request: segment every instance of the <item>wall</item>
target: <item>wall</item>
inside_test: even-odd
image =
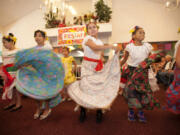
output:
[[[1,26],[0,28],[0,32],[2,35],[3,31],[3,28]]]
[[[6,34],[8,34],[10,32],[14,33],[18,40],[17,41],[17,47],[20,48],[28,48],[33,46],[36,45],[33,35],[35,30],[40,29],[45,30],[45,20],[43,19],[44,15],[43,11],[42,11],[39,9],[36,10],[22,18],[11,24],[5,27],[4,32]],[[73,5],[73,6],[76,10],[79,15],[82,15],[86,13],[89,13],[92,7],[91,8],[91,0],[83,0],[85,1],[76,0],[75,2],[71,2],[68,4]],[[70,19],[72,22],[73,18],[73,17],[70,12],[67,12],[67,13],[69,17],[65,19],[67,20],[67,23]],[[90,6],[86,6],[89,5],[90,5]],[[79,4],[80,3],[82,4]]]
[[[110,38],[109,42],[111,43],[122,42],[126,42],[130,40],[131,39],[131,35],[129,32],[130,29],[136,25],[143,27],[146,33],[146,40],[149,41],[165,41],[178,40],[180,37],[177,33],[178,27],[180,27],[180,7],[178,10],[174,11],[168,11],[164,8],[162,4],[154,2],[155,1],[145,0],[113,0],[112,9],[113,11],[112,18],[113,16],[112,23],[113,28],[111,40]],[[35,10],[35,11],[29,14],[4,28],[5,35],[6,34],[10,32],[14,33],[17,38],[18,38],[17,45],[20,48],[28,48],[33,46],[37,43],[35,43],[33,35],[35,30],[40,29],[44,29],[45,23],[43,16],[44,16],[42,11],[40,10]],[[91,7],[91,5],[82,4],[85,5],[82,7]],[[84,9],[82,12],[78,11],[80,14],[84,14]],[[99,36],[103,39],[102,35]],[[78,6],[81,7],[81,5]]]
[[[91,5],[91,0],[74,0],[76,1],[71,1],[67,4],[74,6],[72,7],[76,10],[77,14],[77,15],[74,16],[83,16],[85,14],[90,13],[92,8]],[[68,22],[70,22],[68,21],[73,22],[73,20],[74,14],[73,16],[71,12],[67,10],[66,14],[67,14],[68,17],[66,17],[66,21]]]
[[[27,15],[21,19],[20,19],[12,24],[8,25],[4,30],[5,34],[9,34],[7,33],[12,32],[17,38],[17,42],[16,44],[18,48],[28,48],[36,45],[35,41],[34,40],[34,35],[33,35],[35,30],[39,29],[43,29],[45,24],[45,22],[43,18],[43,14],[42,14],[41,10],[36,10],[31,13]]]
[[[143,27],[146,33],[146,40],[149,41],[167,41],[176,40],[180,39],[180,35],[177,34],[177,31],[180,26],[180,7],[178,10],[172,11],[167,11],[162,3],[159,3],[155,1],[149,0],[113,0],[113,19],[112,23],[113,27],[112,39],[110,39],[114,42],[125,42],[130,40],[131,38],[131,34],[129,33],[130,29],[131,29],[136,25]]]

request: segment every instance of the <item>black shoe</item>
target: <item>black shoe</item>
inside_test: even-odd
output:
[[[80,111],[80,115],[79,119],[82,124],[85,120],[86,118],[86,109],[82,107],[80,108],[81,110]]]
[[[11,104],[13,105],[9,105],[3,108],[3,110],[8,110],[16,106],[14,105],[16,104]]]
[[[102,122],[102,118],[103,114],[102,115],[102,110],[97,110],[96,115],[96,123],[101,123]]]
[[[10,112],[14,112],[21,109],[22,107],[22,105],[18,107],[13,107],[10,111]]]

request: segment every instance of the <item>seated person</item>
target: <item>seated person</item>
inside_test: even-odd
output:
[[[173,80],[174,76],[174,70],[173,72],[174,68],[175,62],[170,55],[166,55],[165,60],[166,58],[166,63],[164,67],[164,69],[159,70],[157,73],[156,77],[158,81],[158,83],[161,83],[165,85],[165,86],[169,86]]]
[[[160,62],[154,63],[152,64],[152,68],[156,75],[157,73],[157,72],[162,70],[162,68],[163,70],[166,64],[166,60],[165,57],[162,57]]]

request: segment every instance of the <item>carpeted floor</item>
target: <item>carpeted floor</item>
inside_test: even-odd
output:
[[[87,120],[83,123],[78,122],[79,112],[74,112],[75,103],[72,101],[68,102],[64,102],[59,105],[53,109],[52,114],[46,119],[41,121],[33,119],[33,114],[35,111],[35,102],[28,98],[23,98],[23,108],[15,112],[4,111],[2,108],[8,103],[4,101],[0,101],[0,135],[180,135],[180,115],[175,115],[169,112],[167,112],[161,109],[155,109],[152,111],[145,111],[146,116],[149,123],[144,124],[137,122],[129,122],[127,119],[127,105],[124,100],[122,96],[118,96],[113,105],[110,112],[109,110],[104,116],[103,122],[100,124],[96,124],[95,119],[95,111],[89,111],[87,114]],[[165,102],[165,95],[164,89],[155,93],[155,95],[160,101],[163,105]]]

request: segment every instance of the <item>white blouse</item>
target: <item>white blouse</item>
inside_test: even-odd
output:
[[[37,44],[36,48],[39,49],[43,49],[52,50],[53,49],[51,45],[50,44],[46,44],[42,46],[38,46]]]
[[[84,56],[89,57],[87,58],[100,59],[101,55],[101,51],[95,51],[91,49],[91,48],[86,45],[86,41],[87,43],[88,39],[91,39],[96,45],[103,46],[103,42],[99,39],[97,39],[91,36],[87,35],[84,39],[82,43],[82,46],[84,50]]]
[[[125,49],[125,50],[129,52],[129,57],[127,61],[127,64],[134,67],[138,67],[138,65],[148,57],[153,48],[151,45],[152,44],[147,43],[143,43],[143,45],[139,46],[135,46],[134,43],[131,43],[127,45]]]
[[[5,65],[14,63],[15,59],[15,56],[16,52],[20,49],[9,50],[5,49],[2,53],[3,63],[3,65]]]

